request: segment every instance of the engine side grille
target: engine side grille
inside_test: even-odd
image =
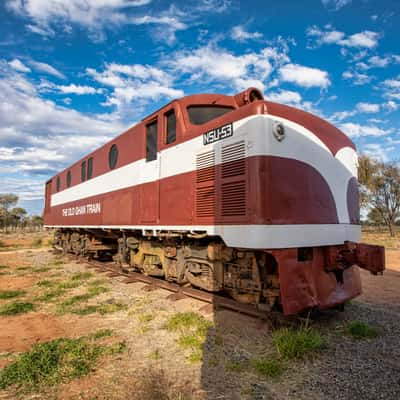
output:
[[[199,217],[211,217],[215,216],[216,210],[215,168],[215,151],[213,150],[197,155],[196,160],[196,216]]]
[[[215,154],[214,150],[208,152],[197,155],[196,160],[196,179],[197,183],[205,182],[211,180],[215,180]]]
[[[236,143],[228,145],[223,147],[221,156],[222,160],[222,178],[226,178],[239,175],[244,175],[246,166],[245,165],[246,148],[244,140]]]
[[[247,207],[246,200],[246,146],[245,141],[240,141],[222,147],[221,158],[222,162],[221,175],[221,217],[231,219],[237,217],[242,217],[246,216]]]
[[[222,217],[242,216],[246,216],[246,186],[245,181],[236,181],[234,182],[226,183],[222,185],[221,189],[222,199]]]
[[[196,193],[196,213],[197,217],[210,217],[214,216],[215,212],[215,190],[214,185],[210,186],[206,186],[197,188]]]

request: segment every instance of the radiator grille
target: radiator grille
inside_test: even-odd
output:
[[[228,218],[246,216],[246,146],[244,140],[222,147],[221,158],[222,162],[221,177],[221,213],[222,217],[230,217]]]
[[[246,170],[245,158],[246,154],[246,149],[244,140],[236,143],[228,145],[223,147],[221,156],[222,160],[222,178],[226,178],[245,174]]]
[[[215,154],[214,150],[208,152],[197,155],[196,162],[196,172],[197,170],[196,177],[197,183],[209,181],[215,179]]]
[[[244,180],[227,183],[222,184],[221,190],[222,210],[222,217],[242,216],[246,216],[246,185]]]
[[[211,217],[215,216],[216,203],[215,180],[215,151],[212,150],[207,152],[197,155],[196,160],[196,180],[197,184],[196,191],[196,213],[197,217]]]
[[[196,193],[196,213],[198,217],[210,217],[214,216],[215,212],[215,190],[214,185],[210,186],[206,186],[197,188]]]

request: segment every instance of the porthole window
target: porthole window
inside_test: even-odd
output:
[[[68,171],[66,181],[67,187],[70,187],[71,185],[72,174],[71,171]]]
[[[61,178],[57,177],[56,184],[56,191],[59,192],[60,190],[60,179]]]
[[[113,144],[110,149],[109,154],[109,165],[110,169],[114,169],[117,163],[118,159],[118,148],[116,144]]]
[[[86,161],[83,161],[81,164],[81,180],[83,183],[86,179]]]
[[[93,174],[93,158],[89,158],[87,162],[87,179],[91,179]]]

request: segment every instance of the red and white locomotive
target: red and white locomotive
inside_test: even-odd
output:
[[[360,234],[357,177],[357,157],[354,144],[339,130],[324,120],[301,110],[267,101],[257,89],[251,88],[234,96],[211,94],[192,95],[171,102],[122,134],[58,174],[46,183],[44,219],[46,227],[57,228],[55,245],[77,254],[99,256],[107,254],[144,273],[180,283],[188,283],[208,291],[226,293],[241,302],[256,304],[263,309],[282,308],[285,314],[292,314],[311,307],[325,308],[337,306],[361,293],[359,266],[376,273],[384,270],[384,248],[358,244]]]

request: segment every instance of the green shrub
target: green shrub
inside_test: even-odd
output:
[[[0,299],[4,300],[5,299],[9,299],[13,298],[20,297],[26,294],[26,292],[22,290],[0,290]]]
[[[0,307],[0,315],[7,316],[16,315],[24,313],[26,313],[35,309],[35,305],[31,303],[27,302],[15,302],[11,303],[8,303]]]
[[[359,321],[353,321],[347,324],[346,333],[357,339],[374,338],[378,336],[378,330],[374,327],[371,326],[366,323]]]
[[[272,378],[280,376],[284,370],[284,366],[282,360],[278,359],[274,357],[275,358],[261,358],[252,360],[252,366],[256,372],[260,375],[264,377],[272,377]]]
[[[302,328],[298,329],[290,328],[283,328],[273,332],[272,337],[273,342],[280,356],[286,359],[302,358],[309,353],[319,351],[325,347],[325,340],[319,332],[311,328]]]
[[[35,247],[41,247],[43,243],[43,242],[42,238],[37,238],[32,241],[32,246]]]
[[[166,323],[166,329],[170,331],[180,332],[177,342],[181,348],[191,350],[187,358],[191,362],[200,362],[202,359],[203,352],[202,346],[206,338],[208,328],[212,327],[213,324],[200,315],[193,312],[186,312],[182,313],[178,313],[172,316]]]
[[[46,343],[34,345],[31,350],[22,354],[13,362],[0,371],[0,388],[5,389],[13,385],[17,385],[28,391],[34,390],[44,386],[53,385],[72,380],[72,379],[84,376],[95,370],[99,357],[104,354],[113,354],[125,350],[125,343],[121,342],[110,346],[101,346],[85,338],[71,339],[61,338]]]

